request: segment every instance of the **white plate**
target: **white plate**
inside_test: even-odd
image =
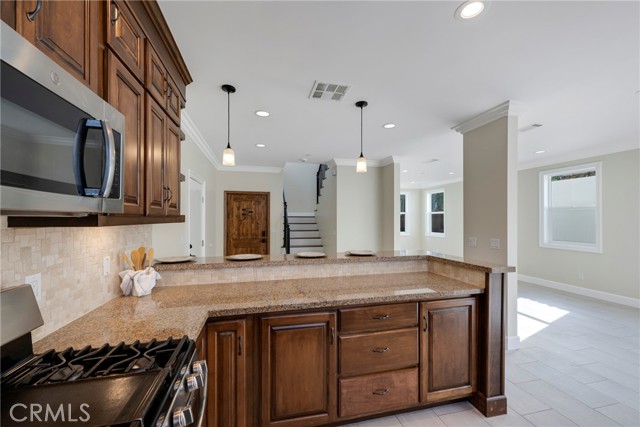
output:
[[[297,256],[295,257],[306,258],[317,258],[324,257],[327,255],[323,252],[301,252],[294,254]]]
[[[194,260],[197,257],[193,256],[175,256],[171,257],[157,258],[154,260],[160,263],[180,263]]]
[[[359,256],[375,256],[376,254],[376,252],[371,250],[350,250],[346,252],[348,255]]]
[[[257,254],[237,254],[235,255],[227,256],[226,258],[227,260],[240,261],[255,260],[263,258],[263,255]]]

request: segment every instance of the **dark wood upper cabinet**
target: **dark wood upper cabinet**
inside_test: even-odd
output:
[[[146,145],[145,168],[146,172],[146,215],[155,216],[153,215],[162,216],[166,214],[166,205],[168,193],[164,181],[164,166],[167,126],[168,117],[164,111],[156,101],[147,93],[146,96]]]
[[[261,369],[262,373],[261,404],[261,427],[278,426],[305,427],[328,424],[336,419],[336,377],[337,345],[335,333],[336,315],[333,311],[302,314],[270,316],[261,319]]]
[[[170,120],[167,123],[166,143],[164,157],[164,174],[163,178],[167,193],[166,210],[166,215],[171,216],[176,216],[180,214],[180,146],[181,142],[184,138],[181,130],[175,123]]]
[[[124,173],[123,182],[124,214],[133,214],[144,215],[145,206],[144,199],[145,141],[144,137],[145,125],[145,94],[144,87],[112,52],[108,52],[107,56],[108,80],[107,101],[121,112],[125,117]]]
[[[15,30],[69,72],[92,89],[95,93],[100,93],[99,82],[99,68],[100,62],[98,44],[100,27],[99,22],[99,15],[100,3],[92,0],[68,1],[43,1],[40,10],[35,13],[37,1],[16,1]]]
[[[108,9],[107,35],[107,44],[117,55],[139,81],[144,81],[145,59],[144,51],[146,37],[141,27],[133,13],[124,1],[114,0],[110,0],[107,5]]]
[[[165,67],[158,54],[149,41],[147,41],[146,48],[146,61],[145,86],[153,98],[164,108],[166,107],[168,85],[167,84],[167,72]]]
[[[184,101],[176,83],[170,75],[168,75],[167,80],[166,110],[169,116],[173,121],[179,125],[180,121],[181,109],[184,108]]]
[[[460,299],[427,302],[421,303],[421,310],[423,337],[421,348],[421,400],[426,403],[430,403],[471,396],[476,391],[477,375],[477,321],[476,298],[464,298]]]

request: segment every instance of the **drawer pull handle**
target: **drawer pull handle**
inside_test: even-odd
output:
[[[383,315],[376,315],[371,318],[374,320],[386,320],[390,317],[389,314],[385,314]]]
[[[389,389],[386,388],[382,389],[374,390],[372,394],[374,395],[383,396],[387,394],[388,394],[388,390]]]
[[[372,349],[373,352],[378,353],[385,353],[389,351],[389,348],[387,347],[383,348],[376,348]]]

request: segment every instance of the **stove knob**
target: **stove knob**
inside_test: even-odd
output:
[[[179,379],[174,382],[174,387],[173,385],[174,392],[178,390],[180,388],[181,384],[181,379]]]
[[[193,362],[192,369],[193,372],[196,373],[203,375],[203,376],[206,375],[208,370],[206,361],[204,360],[199,360],[201,361],[197,361]]]
[[[173,412],[173,422],[172,427],[187,427],[192,425],[194,421],[192,410],[190,406],[178,408]]]
[[[197,373],[196,374],[192,374],[187,376],[186,379],[187,391],[192,392],[202,387],[203,385],[203,378],[201,374]]]

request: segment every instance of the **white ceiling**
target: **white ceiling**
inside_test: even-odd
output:
[[[400,158],[402,187],[419,187],[462,178],[462,137],[450,128],[507,100],[520,101],[526,110],[519,118],[519,128],[539,122],[544,126],[518,135],[518,158],[521,167],[639,147],[640,2],[584,1],[493,1],[487,11],[472,21],[458,21],[452,16],[461,1],[311,2],[305,1],[267,2],[159,1],[160,5],[194,80],[187,90],[187,113],[219,160],[227,138],[227,98],[220,86],[226,83],[236,86],[237,92],[231,95],[231,143],[236,153],[236,165],[278,167],[304,157],[315,164],[333,159],[355,159],[359,154],[360,110],[353,104],[360,99],[370,102],[364,110],[364,156],[378,161],[392,155]],[[314,80],[350,84],[351,88],[342,102],[308,99]],[[254,115],[257,109],[272,113],[267,119]],[[390,131],[381,126],[391,121],[398,126]],[[267,148],[256,148],[256,143],[265,143]]]

